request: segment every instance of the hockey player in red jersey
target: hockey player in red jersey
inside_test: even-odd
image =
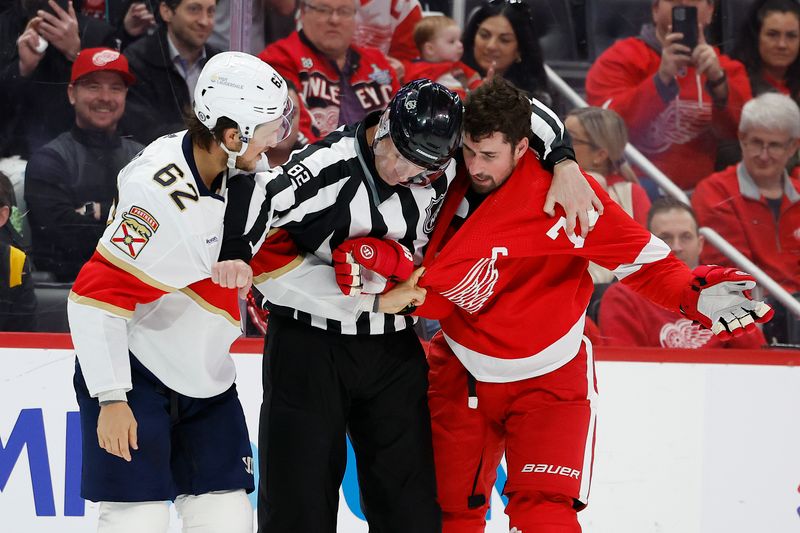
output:
[[[166,533],[170,521],[168,501],[173,500],[186,530],[252,533],[253,511],[245,492],[254,490],[253,461],[244,415],[234,386],[235,370],[229,347],[240,334],[237,292],[211,283],[211,270],[221,247],[229,181],[241,170],[252,171],[265,162],[263,152],[286,136],[291,125],[285,81],[268,65],[252,55],[228,51],[211,58],[200,72],[194,97],[194,117],[187,121],[190,130],[160,137],[143,150],[119,173],[117,201],[93,257],[80,271],[69,298],[68,315],[77,358],[74,381],[81,417],[83,470],[81,480],[81,497],[100,503],[98,533]]]
[[[417,286],[407,281],[379,297],[379,308],[441,319],[442,331],[432,339],[429,354],[429,403],[432,421],[438,496],[443,513],[444,533],[482,533],[497,465],[505,453],[509,475],[504,491],[509,499],[506,509],[512,530],[524,533],[579,533],[577,514],[588,502],[593,457],[597,393],[591,345],[583,335],[584,316],[593,287],[587,267],[590,260],[609,269],[625,284],[654,301],[702,324],[721,336],[737,335],[772,317],[768,305],[750,300],[748,291],[756,284],[749,275],[732,269],[703,265],[692,272],[670,252],[670,248],[628,217],[593,180],[589,181],[605,207],[593,230],[585,239],[564,231],[565,218],[551,219],[540,212],[551,178],[528,148],[526,118],[530,103],[522,93],[502,79],[495,79],[474,90],[465,109],[464,162],[442,208],[423,263],[427,267]],[[367,265],[358,265],[352,283],[357,284]],[[371,265],[383,264],[380,258],[371,257]]]

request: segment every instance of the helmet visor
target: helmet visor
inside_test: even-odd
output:
[[[436,179],[443,174],[446,166],[439,168],[429,169],[409,160],[399,152],[390,136],[387,133],[380,137],[376,137],[373,142],[373,149],[376,159],[376,166],[386,171],[378,171],[388,174],[389,178],[384,177],[390,184],[401,185],[411,188],[423,188],[428,186]],[[377,164],[378,158],[386,162],[383,164]]]
[[[415,175],[400,183],[400,185],[411,188],[423,188],[428,186],[432,183],[444,173],[446,167],[441,169],[429,170],[425,170]]]
[[[284,109],[280,118],[281,122],[277,132],[277,137],[276,144],[288,138],[292,131],[293,122],[297,111],[294,106],[292,99],[287,96],[286,102]]]

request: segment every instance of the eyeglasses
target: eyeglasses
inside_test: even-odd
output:
[[[312,12],[316,13],[325,18],[330,18],[335,14],[340,18],[347,19],[355,17],[356,9],[353,7],[342,7],[334,8],[327,6],[316,6],[304,1],[303,5]]]
[[[750,155],[759,155],[766,149],[768,155],[773,158],[777,158],[783,156],[791,145],[791,141],[783,143],[775,142],[766,143],[760,139],[740,141],[743,150]]]
[[[573,136],[570,136],[573,145],[585,145],[590,147],[597,150],[598,146],[597,145],[587,140],[580,139]]]

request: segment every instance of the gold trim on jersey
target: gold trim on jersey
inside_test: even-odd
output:
[[[214,305],[209,302],[190,288],[187,287],[179,290],[179,292],[183,293],[208,312],[221,316],[227,320],[233,325],[237,327],[241,327],[239,319],[237,320],[225,310]]]
[[[253,277],[253,284],[259,284],[264,282],[269,279],[273,279],[281,276],[289,272],[299,266],[303,260],[303,254],[298,254],[293,260],[282,267],[271,271],[265,272]]]
[[[77,304],[86,305],[107,311],[122,318],[131,319],[134,313],[133,312],[117,306],[88,297],[79,295],[71,291],[69,294],[69,299]]]
[[[117,257],[100,242],[95,250],[102,256],[116,267],[132,275],[141,281],[153,287],[166,292],[174,292],[179,289],[162,283],[156,280],[134,266]]]

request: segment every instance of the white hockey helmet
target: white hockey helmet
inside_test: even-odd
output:
[[[231,51],[217,54],[208,60],[200,74],[195,88],[193,108],[196,116],[210,130],[214,128],[219,118],[225,116],[237,123],[243,146],[237,153],[233,153],[221,143],[221,147],[229,154],[229,167],[235,163],[235,157],[244,153],[257,126],[282,118],[282,125],[278,132],[278,141],[283,140],[291,130],[292,100],[288,97],[286,81],[268,64],[255,56],[240,52]]]

